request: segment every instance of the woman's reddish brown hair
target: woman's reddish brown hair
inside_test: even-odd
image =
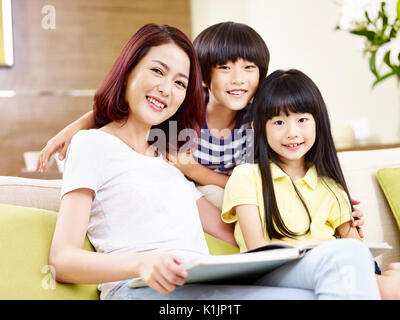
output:
[[[192,129],[196,130],[198,137],[203,123],[203,97],[201,71],[195,50],[191,42],[184,33],[176,28],[165,25],[159,26],[155,24],[147,24],[142,27],[132,36],[123,49],[109,72],[101,84],[94,97],[94,103],[93,107],[95,123],[99,128],[112,121],[116,121],[126,119],[129,114],[130,108],[125,98],[125,84],[130,72],[148,52],[151,47],[158,46],[172,42],[185,51],[190,60],[190,68],[189,81],[184,101],[176,113],[170,119],[152,128],[158,128],[163,130],[166,136],[168,146],[170,137],[169,130],[169,122],[176,121],[177,125],[178,134],[184,129]],[[184,141],[177,141],[177,147],[186,142]]]

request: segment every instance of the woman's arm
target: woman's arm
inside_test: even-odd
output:
[[[136,277],[140,277],[152,288],[163,294],[173,291],[177,285],[183,285],[188,272],[180,266],[182,260],[169,254],[138,254],[134,253],[114,254],[91,252],[82,249],[90,216],[90,211],[94,192],[89,189],[78,189],[64,195],[61,201],[60,209],[50,251],[49,263],[55,270],[54,278],[58,281],[72,283],[98,283],[122,280]]]
[[[45,171],[49,160],[52,155],[58,151],[59,151],[59,159],[62,160],[65,158],[68,147],[74,135],[80,130],[87,129],[96,128],[96,127],[93,115],[93,111],[89,111],[78,119],[67,126],[63,129],[55,136],[48,141],[46,146],[41,150],[37,163],[36,171]]]
[[[202,197],[196,201],[202,225],[204,231],[213,236],[220,239],[225,241],[235,246],[237,246],[233,233],[233,224],[228,224],[223,222],[221,218],[221,211],[210,202],[204,197]]]
[[[268,244],[264,237],[263,229],[258,208],[258,206],[253,204],[247,204],[245,205],[239,205],[235,207],[236,213],[245,242],[248,251],[249,250]]]

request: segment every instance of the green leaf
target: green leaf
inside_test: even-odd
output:
[[[396,33],[397,35],[395,28],[392,27],[392,28],[389,35],[389,39],[396,38]]]
[[[372,88],[374,88],[377,84],[386,79],[400,72],[398,71],[400,70],[395,70],[381,77],[377,78],[377,80],[373,83]]]
[[[368,23],[369,25],[372,21],[370,19],[368,15],[368,13],[366,10],[365,13],[364,13]]]
[[[386,27],[388,23],[388,17],[385,15],[382,16],[383,30],[382,30],[383,32]]]
[[[398,0],[397,3],[397,18],[400,19],[400,0]]]
[[[376,78],[380,78],[379,77],[376,70],[375,58],[376,52],[372,52],[371,55],[370,60],[369,58],[369,63],[370,71],[374,74]]]
[[[383,59],[383,62],[387,65],[392,69],[395,68],[391,65],[390,60],[390,51],[388,51],[385,55]]]
[[[356,35],[364,36],[371,42],[373,41],[375,36],[375,32],[366,30],[367,29],[362,29],[364,30],[354,30],[349,32]]]

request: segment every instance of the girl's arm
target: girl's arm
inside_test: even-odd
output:
[[[98,283],[122,280],[136,277],[140,277],[152,288],[163,294],[173,291],[177,285],[183,285],[188,272],[180,266],[182,260],[169,254],[138,254],[134,253],[118,254],[111,254],[92,252],[82,249],[85,238],[94,191],[87,189],[78,189],[64,195],[61,201],[60,209],[50,251],[49,264],[53,267],[55,280],[63,282],[74,283]]]
[[[36,171],[45,171],[49,160],[52,155],[58,151],[59,151],[59,159],[62,160],[65,158],[68,147],[71,141],[73,136],[80,130],[86,129],[97,128],[96,127],[93,115],[93,111],[89,111],[78,119],[67,126],[63,129],[55,136],[48,141],[46,146],[41,150],[37,163]]]
[[[349,221],[342,224],[336,228],[336,232],[338,233],[341,238],[352,238],[361,240],[359,233],[357,230],[357,228],[352,226],[353,221]]]
[[[246,244],[247,250],[250,250],[268,244],[264,237],[263,229],[258,208],[258,206],[253,204],[247,204],[243,205],[239,205],[235,207],[236,213],[241,230]]]
[[[233,233],[233,224],[228,224],[223,222],[221,218],[221,211],[210,202],[204,197],[202,197],[196,201],[202,225],[204,231],[213,236],[220,239],[225,241],[235,246],[237,246]]]

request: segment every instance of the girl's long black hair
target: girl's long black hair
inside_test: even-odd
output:
[[[294,238],[301,235],[290,230],[285,224],[280,214],[276,200],[270,166],[270,161],[279,165],[279,156],[268,145],[266,134],[266,122],[283,111],[287,116],[291,113],[309,113],[313,115],[316,125],[316,141],[305,157],[305,161],[315,165],[318,176],[330,178],[342,186],[349,199],[352,211],[351,198],[340,165],[332,137],[329,116],[325,103],[319,90],[313,81],[301,71],[294,69],[290,70],[278,70],[272,73],[260,83],[252,104],[252,113],[254,129],[254,142],[255,146],[254,155],[255,162],[259,164],[262,180],[263,196],[265,211],[266,230],[269,237],[279,239],[283,237]],[[298,191],[300,199],[308,212],[307,206]]]

